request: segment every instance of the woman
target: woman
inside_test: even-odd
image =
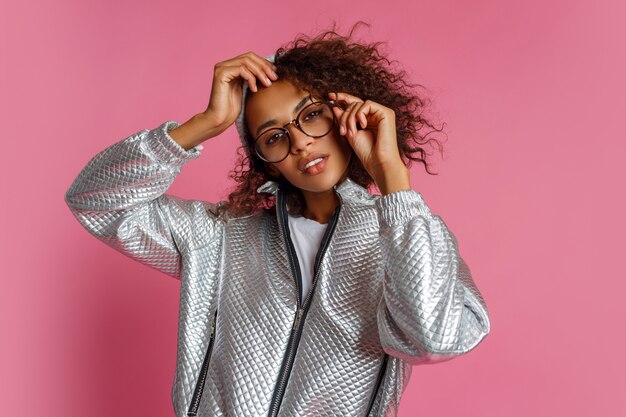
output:
[[[88,163],[66,193],[66,201],[79,222],[96,237],[129,256],[181,280],[177,367],[172,394],[177,416],[395,416],[400,396],[408,381],[412,365],[442,361],[470,351],[488,334],[490,324],[486,307],[459,252],[456,239],[439,216],[433,215],[420,194],[411,188],[407,163],[413,160],[426,164],[422,145],[428,142],[422,130],[433,125],[420,114],[424,101],[406,84],[404,73],[394,72],[375,44],[364,45],[330,31],[312,39],[300,38],[268,60],[249,52],[216,65],[208,109],[181,125],[171,120],[152,130],[143,130],[103,150]],[[226,202],[215,204],[178,198],[164,193],[187,162],[200,156],[201,142],[217,136],[235,122],[245,149],[234,177],[238,185]],[[379,188],[381,195],[369,194],[370,185]]]

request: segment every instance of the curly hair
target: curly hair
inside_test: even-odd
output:
[[[331,92],[346,92],[364,100],[372,100],[394,110],[396,117],[397,138],[401,159],[408,167],[414,162],[423,163],[427,174],[436,175],[430,172],[425,145],[435,146],[442,152],[442,145],[438,139],[429,136],[434,133],[442,133],[444,124],[438,129],[425,114],[429,101],[415,90],[423,85],[408,83],[406,71],[393,68],[396,62],[390,60],[380,51],[382,42],[362,43],[353,40],[354,32],[362,22],[357,22],[346,37],[336,32],[335,27],[313,38],[302,34],[288,44],[279,48],[274,55],[279,79],[290,81],[307,91],[325,98]],[[261,210],[273,210],[275,203],[274,195],[256,192],[257,188],[269,180],[279,181],[281,188],[286,189],[290,212],[301,213],[305,206],[301,191],[282,178],[277,179],[270,176],[263,161],[253,152],[247,153],[244,148],[239,147],[237,165],[230,175],[237,185],[219,209],[234,216],[248,215]],[[348,178],[367,189],[376,185],[357,157],[352,157],[348,169]],[[255,139],[246,131],[246,142],[251,145]]]

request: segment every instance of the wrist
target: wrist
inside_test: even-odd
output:
[[[220,134],[225,131],[228,127],[232,125],[233,121],[227,121],[217,116],[213,112],[207,111],[206,112],[200,113],[193,117],[196,118],[199,125],[202,126],[205,133],[205,140],[212,138]]]
[[[375,177],[375,181],[382,195],[390,194],[397,191],[406,190],[411,190],[409,169],[402,163],[387,168],[381,167],[380,173]]]
[[[198,145],[206,140],[218,135],[225,130],[215,123],[204,113],[200,113],[195,115],[186,122],[169,132],[169,135],[180,145],[186,150],[188,150]]]

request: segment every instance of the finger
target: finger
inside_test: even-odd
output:
[[[340,121],[344,112],[344,110],[337,106],[333,106],[332,109],[333,112],[335,117],[335,120],[339,128],[340,132],[340,133],[343,137],[344,133],[342,131]]]
[[[358,120],[359,119],[362,130],[367,128],[367,114],[364,110],[365,105],[359,111],[357,115]]]
[[[275,71],[277,68],[275,64],[267,59],[251,51],[250,52],[243,54],[242,57],[248,57],[257,61],[260,65],[264,66],[266,65],[271,69]]]
[[[340,121],[340,133],[346,136],[348,136],[348,120],[350,113],[351,108],[350,107],[345,110],[341,116]]]
[[[229,85],[237,78],[247,80],[251,91],[257,91],[256,79],[252,73],[242,64],[237,64],[233,61],[228,64],[222,63],[216,65],[214,79],[215,81]]]
[[[358,129],[357,124],[357,115],[363,106],[364,102],[356,102],[351,105],[349,112],[348,123],[350,124],[348,125],[349,135],[355,136]]]
[[[350,118],[346,117],[342,117],[341,121],[342,121],[343,132],[346,132],[350,135],[355,135],[357,130],[356,122],[354,118],[355,105],[359,103],[363,103],[363,100],[358,97],[352,95],[344,92],[340,92],[334,93],[335,92],[329,94],[330,97],[338,102],[342,102],[348,104],[348,108],[346,110],[351,116]],[[360,118],[359,121],[363,121]],[[341,132],[341,126],[340,129]]]
[[[350,106],[351,105],[344,100],[340,100],[337,98],[339,93],[337,93],[331,92],[333,93],[328,93],[330,99],[334,104],[335,106],[339,108],[343,111],[346,111]]]
[[[348,108],[346,111],[345,126],[348,136],[353,137],[354,133],[352,125],[353,121],[354,110],[357,105],[356,103],[352,103]]]
[[[262,69],[259,64],[254,61],[253,59],[247,58],[242,63],[262,84],[268,87],[272,84],[272,82],[266,73]]]
[[[240,65],[242,66],[239,66],[239,76],[247,81],[250,89],[253,93],[258,91],[257,83],[257,79],[252,72],[250,72],[244,65]]]
[[[364,102],[361,98],[354,96],[344,92],[337,92],[339,93],[334,93],[336,96],[336,100],[346,102],[347,104],[351,104],[355,102]]]
[[[257,54],[251,52],[250,59],[252,59],[265,74],[268,78],[274,81],[278,79],[276,72],[277,68],[276,65],[271,62],[267,59],[262,57]]]
[[[355,113],[359,108],[362,102],[353,102],[348,107],[345,112],[345,117],[341,118],[344,124],[344,128],[347,130],[347,135],[351,137],[355,135],[357,130],[355,118]]]
[[[262,81],[264,85],[269,86],[271,85],[271,79],[277,80],[277,76],[275,72],[275,65],[266,59],[252,52],[249,52],[240,57],[243,63],[244,62],[255,75]]]
[[[335,122],[338,126],[340,135],[344,136],[345,134],[342,128],[341,120],[345,111],[340,107],[335,105],[331,107],[335,118]],[[330,93],[333,94],[335,93]]]
[[[230,61],[236,62],[246,59],[258,59],[260,63],[266,61],[274,70],[275,68],[274,64],[258,54],[252,51],[248,51],[248,52],[243,53],[229,60]]]
[[[349,111],[337,106],[333,106],[333,111],[335,115],[336,121],[338,125],[340,135],[346,139],[352,148],[354,146],[353,137],[347,134],[347,130],[345,126],[345,118],[349,115]]]
[[[275,68],[272,63],[252,52],[247,52],[236,57],[221,64],[230,67],[244,66],[262,83],[266,86],[271,86],[270,74],[273,78],[274,71],[272,70]]]
[[[365,101],[367,102],[362,103],[357,112],[355,116],[356,119],[358,119],[361,125],[361,129],[366,129],[367,127],[367,117],[372,111],[372,106],[370,101]]]

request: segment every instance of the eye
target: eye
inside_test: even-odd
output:
[[[307,122],[313,119],[320,117],[321,114],[323,113],[323,109],[321,108],[317,108],[317,109],[309,111],[305,114],[303,118],[303,122]]]
[[[267,136],[263,138],[263,144],[266,146],[270,146],[275,145],[280,142],[286,139],[286,133],[283,131],[275,131],[274,132],[270,132]]]

